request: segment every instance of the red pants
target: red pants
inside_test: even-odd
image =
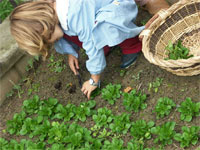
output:
[[[130,54],[140,52],[142,48],[142,44],[140,40],[139,42],[138,36],[133,38],[127,39],[121,43],[120,42],[119,46],[121,49],[123,54]],[[65,34],[64,33],[64,38],[67,39],[67,40],[72,42],[79,46],[81,49],[82,47],[82,42],[80,42],[77,36],[69,36]],[[109,53],[110,49],[110,47],[106,46],[102,49],[104,49],[104,54],[107,55]]]

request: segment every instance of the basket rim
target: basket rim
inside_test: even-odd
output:
[[[185,6],[186,5],[193,3],[200,2],[200,0],[181,0],[173,5],[168,9],[164,11],[165,10],[162,10],[158,13],[159,17],[150,25],[148,29],[143,30],[141,34],[143,37],[143,38],[142,42],[143,46],[142,50],[145,57],[149,62],[159,66],[161,67],[170,68],[185,67],[189,67],[197,63],[200,63],[200,54],[199,56],[195,56],[188,59],[169,60],[166,60],[162,59],[150,52],[150,48],[148,47],[149,41],[148,41],[153,33],[157,28],[155,27],[158,27],[165,22],[165,20],[169,15],[174,13]],[[158,24],[159,21],[159,26]],[[143,34],[144,33],[146,34]]]

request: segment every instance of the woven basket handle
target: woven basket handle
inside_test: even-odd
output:
[[[149,36],[151,32],[150,31],[152,30],[148,29],[154,24],[154,20],[155,21],[159,18],[163,19],[163,20],[167,17],[168,13],[167,13],[166,9],[162,9],[157,13],[149,20],[145,26],[145,29],[140,33],[139,38],[141,39],[145,36]]]

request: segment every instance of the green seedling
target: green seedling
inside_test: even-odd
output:
[[[139,139],[137,140],[142,139],[150,139],[151,137],[151,128],[156,124],[152,121],[148,122],[148,123],[144,120],[137,120],[137,121],[132,123],[132,126],[130,130],[131,135],[135,138],[133,139]]]
[[[136,74],[138,75],[134,75],[131,77],[135,80],[139,80],[142,72],[144,71],[142,70],[141,70]]]
[[[148,150],[144,148],[144,143],[143,139],[138,140],[134,139],[130,140],[127,144],[127,150]]]
[[[15,134],[15,132],[18,136],[19,134],[19,133],[23,125],[24,119],[25,121],[26,113],[23,111],[22,111],[19,113],[14,114],[14,115],[12,120],[8,120],[6,124],[7,126],[6,132],[7,131],[11,134]]]
[[[54,118],[62,120],[64,119],[64,121],[70,121],[74,115],[75,115],[73,111],[76,106],[72,104],[68,104],[65,106],[61,105],[63,104],[58,104],[56,107],[54,112],[55,114],[52,118],[52,119],[56,119]]]
[[[0,20],[2,21],[10,14],[14,7],[12,5],[8,0],[2,0],[0,3],[0,9],[1,7],[0,12]]]
[[[54,115],[54,111],[58,103],[58,100],[54,98],[48,98],[47,100],[43,100],[42,99],[41,104],[39,108],[38,115],[40,118],[45,118],[43,119],[48,118],[52,118]]]
[[[26,71],[31,71],[29,70],[34,69],[34,65],[35,61],[39,61],[39,56],[33,56],[35,57],[28,60],[28,65],[26,67]]]
[[[189,97],[184,100],[186,101],[183,101],[178,109],[178,110],[181,114],[180,119],[186,121],[186,122],[190,122],[192,119],[192,118],[196,116],[196,117],[200,116],[200,102],[194,103],[196,102],[192,102],[191,97],[190,99]]]
[[[65,61],[61,58],[56,61],[54,55],[51,55],[49,59],[50,60],[50,64],[49,62],[48,67],[50,67],[50,70],[53,72],[59,73],[63,71],[66,67],[66,64],[62,63]]]
[[[108,141],[109,140],[104,141],[104,145],[103,145],[102,149],[109,150],[123,150],[124,148],[123,147],[123,143],[124,143],[122,139],[118,139],[114,138],[113,137],[112,142]]]
[[[114,120],[113,123],[111,123],[109,127],[110,127],[110,128],[113,132],[121,134],[122,132],[122,134],[126,134],[131,126],[130,119],[129,120],[130,114],[122,113],[124,114],[122,114],[118,116],[114,116],[113,119]]]
[[[91,100],[86,103],[84,102],[80,103],[80,104],[79,106],[74,108],[73,110],[74,114],[75,114],[73,118],[77,121],[79,120],[83,122],[85,122],[88,115],[89,116],[90,116],[94,114],[96,112],[92,110],[91,109],[95,107],[96,103],[96,101]]]
[[[153,88],[155,93],[159,92],[158,91],[158,89],[162,84],[163,80],[164,79],[160,78],[157,77],[155,82],[149,83],[149,86],[148,91],[151,91],[152,87]]]
[[[41,121],[39,117],[38,117],[34,119],[38,120],[37,121],[38,123],[39,124],[35,126],[33,131],[32,132],[29,136],[30,137],[38,136],[36,137],[38,137],[40,141],[44,141],[46,139],[49,132],[49,131],[52,127],[49,121],[50,120],[44,120],[41,125]]]
[[[6,93],[6,97],[9,98],[7,97],[12,97],[14,94],[13,88],[10,92]]]
[[[193,55],[189,55],[189,49],[185,47],[182,45],[182,41],[179,40],[177,43],[178,44],[172,44],[171,40],[165,49],[167,50],[166,55],[168,55],[167,59],[166,57],[165,60],[173,59],[171,60],[183,59],[187,59],[193,57]]]
[[[188,147],[191,145],[189,144],[196,145],[200,136],[199,134],[200,128],[200,126],[194,126],[190,127],[184,126],[182,128],[182,134],[179,133],[175,134],[174,139],[179,142],[180,142],[180,145],[183,149],[184,147]]]
[[[96,126],[100,127],[105,126],[103,127],[108,127],[108,125],[112,122],[113,118],[113,116],[112,111],[108,109],[105,107],[104,108],[100,108],[97,110],[97,114],[93,115],[92,117],[96,124]]]
[[[154,141],[156,143],[158,143],[160,141],[164,146],[168,144],[172,144],[172,140],[174,136],[177,133],[174,130],[176,123],[174,122],[165,122],[167,123],[162,124],[164,125],[158,126],[151,128],[151,133],[157,135],[157,136]]]
[[[109,103],[109,104],[113,105],[118,98],[120,98],[121,90],[120,92],[121,86],[120,84],[111,84],[111,83],[107,85],[105,89],[104,87],[102,90],[102,97],[103,99],[108,101]]]
[[[122,77],[126,74],[126,70],[120,70],[120,76]]]
[[[124,93],[123,95],[124,97],[123,101],[123,105],[124,105],[126,110],[128,111],[132,111],[137,112],[141,109],[145,109],[147,106],[147,104],[145,104],[146,98],[146,94],[143,94],[140,92],[137,93],[136,90],[133,90],[129,93]]]
[[[21,87],[20,84],[16,84],[11,80],[9,80],[10,82],[13,86],[13,90],[16,90],[18,95],[18,98],[21,98],[21,96],[24,92]],[[7,96],[11,96],[10,95],[12,96],[13,92],[12,92]]]
[[[103,128],[103,131],[100,131],[98,137],[99,138],[101,139],[104,138],[108,137],[113,133],[108,131],[107,132],[106,128]]]
[[[24,111],[29,114],[31,115],[37,113],[38,113],[39,108],[41,104],[41,102],[38,96],[36,95],[34,95],[32,99],[25,100],[23,103],[23,107],[22,105]]]
[[[66,149],[82,149],[80,148],[84,146],[82,145],[90,145],[88,144],[92,143],[93,139],[91,135],[91,131],[90,131],[86,128],[80,126],[74,123],[72,123],[67,130],[67,136],[63,138],[63,140],[66,144],[67,143]]]
[[[165,116],[169,115],[169,112],[170,114],[172,108],[176,106],[176,105],[173,100],[167,97],[162,97],[164,98],[159,98],[159,99],[153,111],[154,112],[156,113],[156,118],[159,119],[164,117]]]
[[[16,142],[18,141],[12,139],[9,141],[6,140],[2,138],[0,138],[0,149],[3,150],[24,150],[22,149],[31,150],[41,150],[45,149],[45,147],[46,143],[42,142],[37,142],[24,139],[23,138],[20,142]]]
[[[48,143],[51,144],[56,143],[60,143],[60,144],[64,143],[64,141],[67,135],[67,132],[66,132],[68,128],[69,125],[67,124],[61,123],[61,124],[58,122],[52,122],[51,126],[53,126],[49,129],[48,134]]]

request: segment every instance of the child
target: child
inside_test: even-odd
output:
[[[55,0],[57,1],[49,0],[45,1],[27,2],[15,8],[10,17],[11,25],[11,32],[20,47],[32,55],[36,55],[41,54],[44,58],[49,54],[48,47],[54,42],[56,51],[62,54],[68,54],[68,59],[69,65],[74,74],[77,74],[79,68],[77,51],[81,46],[85,49],[89,59],[86,62],[86,66],[91,75],[91,78],[83,84],[81,91],[89,98],[92,91],[96,89],[100,84],[100,75],[106,66],[106,62],[104,54],[108,53],[110,47],[117,45],[121,47],[123,55],[121,68],[126,68],[135,61],[141,49],[141,42],[139,41],[137,35],[145,28],[136,26],[133,22],[137,16],[138,10],[135,1],[131,0]]]

